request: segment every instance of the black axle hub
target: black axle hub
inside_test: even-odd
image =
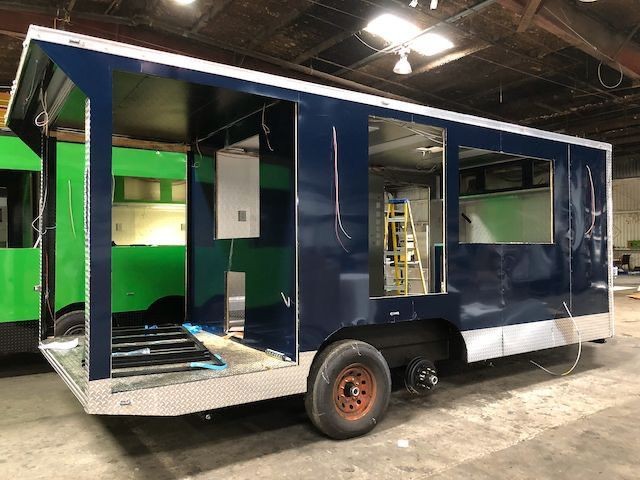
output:
[[[425,394],[431,392],[436,386],[438,382],[437,372],[434,364],[430,361],[423,357],[415,357],[409,364],[406,369],[405,376],[405,385],[408,391],[415,394]]]

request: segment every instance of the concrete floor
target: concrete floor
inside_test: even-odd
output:
[[[640,301],[625,297],[633,290],[616,292],[617,337],[606,344],[585,344],[580,364],[572,375],[556,379],[530,365],[530,358],[563,372],[575,359],[576,346],[519,356],[471,366],[449,365],[442,372],[442,387],[430,397],[413,397],[399,389],[393,394],[389,414],[369,436],[343,442],[331,441],[320,436],[307,421],[300,396],[217,412],[211,423],[194,416],[167,419],[147,418],[98,417],[85,415],[74,397],[38,357],[26,357],[0,363],[0,478],[41,479],[226,479],[262,478],[297,479],[327,478],[331,475],[359,478],[442,479],[472,478],[477,479],[583,478],[636,479],[640,476]],[[639,284],[640,278],[622,278],[619,283]],[[397,440],[408,440],[408,448],[399,448]]]

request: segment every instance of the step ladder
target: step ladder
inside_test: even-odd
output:
[[[385,255],[384,259],[385,279],[385,292],[395,291],[400,295],[427,293],[426,282],[419,250],[417,243],[417,237],[409,199],[404,198],[387,200],[385,207],[385,232],[384,239]],[[410,287],[417,283],[419,290],[410,292]]]

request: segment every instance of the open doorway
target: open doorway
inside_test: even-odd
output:
[[[369,121],[369,272],[371,297],[418,295],[446,292],[443,215],[444,211],[444,151],[445,135],[444,128],[386,118],[370,116]]]
[[[113,209],[113,240],[118,245],[124,240],[125,219],[136,238],[127,240],[130,248],[148,247],[148,240],[137,240],[152,236],[153,248],[162,248],[162,242],[175,238],[185,239],[187,253],[185,279],[186,309],[173,315],[171,321],[148,322],[142,331],[113,329],[113,391],[124,391],[215,377],[269,370],[295,364],[297,353],[297,322],[295,305],[295,197],[296,107],[294,103],[242,91],[151,76],[117,72],[114,76],[114,131],[147,141],[170,140],[184,144],[187,151],[186,189],[172,182],[170,186],[157,173],[144,177],[116,178]],[[187,217],[182,221],[173,195],[183,191]],[[116,201],[123,194],[128,209],[120,212]],[[164,280],[162,274],[146,278],[150,284]]]

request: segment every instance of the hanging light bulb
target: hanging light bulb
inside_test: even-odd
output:
[[[398,54],[400,55],[400,58],[395,65],[393,69],[394,73],[402,75],[406,75],[412,73],[412,68],[410,63],[408,60],[408,53],[411,51],[406,47],[399,50]]]

